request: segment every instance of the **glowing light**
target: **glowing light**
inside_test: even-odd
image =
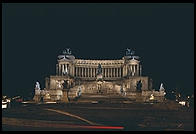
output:
[[[178,103],[182,105],[185,106],[186,102],[184,101],[181,101]]]
[[[151,93],[150,100],[154,100],[154,95],[152,94]]]
[[[46,102],[46,104],[53,104],[57,102],[55,102]]]
[[[83,128],[88,128],[101,129],[124,129],[124,127],[118,126],[83,126]]]

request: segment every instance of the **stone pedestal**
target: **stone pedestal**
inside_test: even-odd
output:
[[[39,95],[35,95],[33,98],[33,99],[35,102],[39,102],[40,100],[40,96]]]
[[[68,103],[69,101],[67,93],[67,91],[63,91],[63,96],[62,94],[61,102]]]

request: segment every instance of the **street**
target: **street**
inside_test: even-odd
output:
[[[2,127],[3,131],[26,130],[50,130],[54,131],[65,130],[84,131],[82,130],[95,131],[105,130],[114,131],[152,131],[161,131],[178,130],[193,131],[194,127],[194,112],[192,108],[187,108],[180,106],[173,109],[169,107],[164,104],[141,104],[137,103],[129,104],[106,103],[100,104],[96,104],[80,103],[78,104],[74,103],[69,104],[22,104],[17,107],[13,107],[8,109],[2,109]]]

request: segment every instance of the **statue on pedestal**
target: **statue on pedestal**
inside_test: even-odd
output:
[[[163,88],[163,83],[161,83],[159,91],[165,91],[164,86]]]
[[[102,73],[102,68],[100,63],[98,66],[98,72],[97,73],[98,75]]]
[[[141,91],[142,89],[142,84],[141,80],[139,80],[136,85],[136,87],[137,91]]]
[[[41,89],[40,86],[39,82],[36,82],[35,86],[35,90],[40,90]]]

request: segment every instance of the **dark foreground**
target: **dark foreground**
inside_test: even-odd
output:
[[[194,112],[193,108],[186,108],[172,103],[170,104],[139,104],[135,103],[131,104],[111,104],[107,103],[103,104],[73,104],[23,104],[7,109],[2,109],[2,127],[3,131],[29,130],[57,131],[61,131],[63,130],[68,131],[72,130],[77,131],[85,130],[92,131],[98,131],[102,130],[107,131],[107,130],[112,131],[116,130],[119,131],[166,131],[172,130],[183,131],[194,131]]]

